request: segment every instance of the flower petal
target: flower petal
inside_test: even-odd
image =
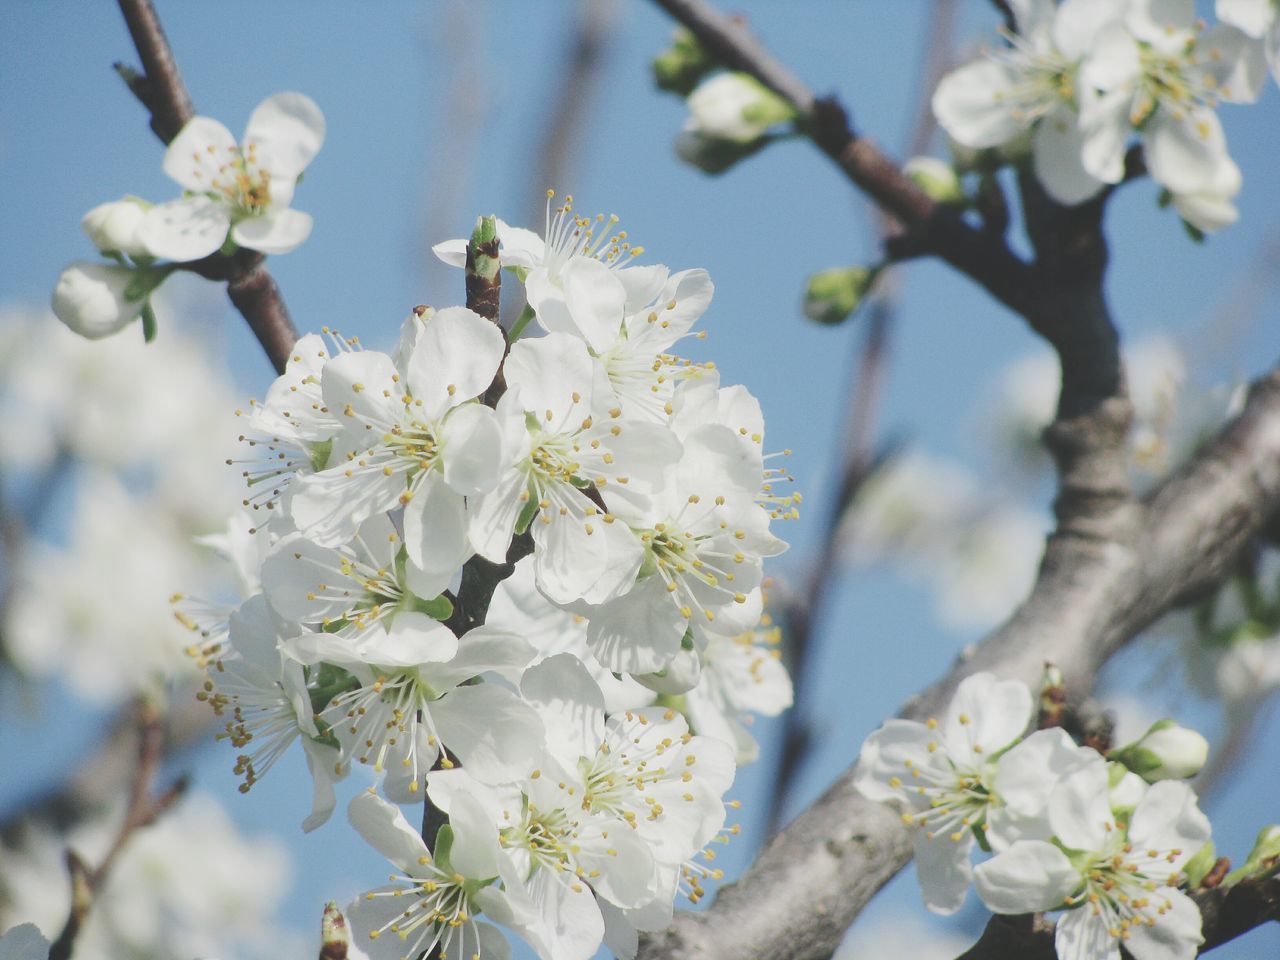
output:
[[[231,223],[230,212],[228,206],[203,195],[194,195],[154,206],[147,213],[139,227],[138,235],[145,246],[154,256],[178,262],[190,262],[215,253],[225,242]]]
[[[282,92],[267,98],[251,113],[246,130],[244,148],[247,153],[250,147],[256,147],[259,163],[274,175],[295,179],[310,163],[324,142],[326,126],[323,114],[313,100],[302,94],[294,92]]]
[[[1047,841],[1025,840],[1013,844],[1009,849],[978,865],[974,871],[975,888],[986,906],[996,914],[1022,914],[1050,910],[1059,906],[1081,884],[1081,877],[1062,851]]]
[[[297,248],[309,237],[313,226],[313,218],[309,214],[286,207],[272,208],[262,214],[239,221],[232,229],[232,238],[239,246],[269,254],[284,254]]]
[[[994,147],[1011,140],[1026,127],[1011,108],[1009,95],[1019,78],[1009,66],[983,59],[954,70],[943,78],[933,96],[932,107],[939,122],[954,139],[964,145],[976,148]]]
[[[238,147],[235,138],[225,126],[211,118],[196,115],[187,123],[168,146],[163,162],[164,172],[188,191],[202,192],[213,189],[212,182],[217,179],[221,168],[238,157]]]

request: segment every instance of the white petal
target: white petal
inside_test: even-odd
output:
[[[538,710],[547,732],[548,749],[569,770],[576,769],[580,758],[593,757],[602,740],[604,728],[604,702],[599,688],[581,661],[571,653],[562,653],[547,659],[525,671],[520,688],[525,699]]]
[[[336,805],[336,794],[334,788],[334,769],[340,758],[339,750],[325,744],[318,743],[309,737],[303,737],[303,745],[309,771],[313,780],[313,799],[311,811],[302,824],[303,832],[311,832],[329,820]]]
[[[929,841],[923,831],[918,831],[914,837],[917,876],[926,907],[932,912],[942,915],[949,915],[957,911],[963,904],[972,873],[970,854],[973,844],[973,836],[967,831],[959,842],[953,841],[946,836],[937,836]]]
[[[562,280],[567,308],[577,329],[596,353],[604,353],[618,340],[622,326],[626,301],[626,290],[614,272],[596,259],[587,257],[573,257],[561,272]]]
[[[652,303],[660,294],[668,281],[668,268],[661,265],[635,265],[614,271],[626,292],[626,308],[628,313],[642,306]],[[706,271],[696,271],[702,274]]]
[[[1047,841],[1027,840],[1013,844],[1009,849],[978,865],[974,872],[974,884],[978,894],[989,909],[998,914],[1021,914],[1050,910],[1059,906],[1081,883],[1080,875],[1062,851]]]
[[[1266,83],[1267,71],[1264,44],[1233,27],[1217,23],[1202,34],[1197,42],[1194,53],[1198,64],[1202,65],[1222,100],[1238,103],[1252,103],[1257,99]]]
[[[1220,165],[1230,160],[1220,122],[1215,112],[1206,108],[1197,108],[1181,120],[1173,117],[1162,107],[1151,120],[1144,133],[1144,144],[1147,163],[1154,180],[1174,193],[1193,193],[1209,189],[1219,175]]]
[[[1010,745],[1024,733],[1031,718],[1033,703],[1030,691],[1023,682],[1011,680],[1001,680],[988,673],[976,673],[961,682],[949,707],[942,728],[946,745],[954,760],[961,763],[975,759],[974,746],[979,747],[981,753],[989,756]]]
[[[236,140],[227,128],[217,121],[207,117],[196,116],[189,121],[168,146],[163,162],[163,168],[166,174],[187,190],[202,192],[210,190],[212,181],[218,177],[220,168],[238,157]]]
[[[526,776],[545,744],[542,724],[536,710],[496,683],[483,683],[478,685],[458,687],[431,707],[432,716],[445,749],[456,754],[472,775],[483,782],[502,783]]]
[[[1033,158],[1036,175],[1048,194],[1057,202],[1066,205],[1075,205],[1095,196],[1103,187],[1103,182],[1085,169],[1083,161],[1084,135],[1078,125],[1076,115],[1069,108],[1063,107],[1043,119],[1037,129],[1033,141]]]
[[[429,662],[444,662],[452,659],[458,650],[458,639],[444,624],[418,612],[409,611],[396,614],[388,630],[372,629],[361,636],[357,651],[360,659],[368,663],[386,667],[414,667]]]
[[[284,254],[300,246],[310,235],[313,225],[313,219],[309,214],[286,207],[274,207],[265,213],[242,220],[232,228],[232,238],[239,246],[269,254]]]
[[[1248,35],[1255,38],[1262,38],[1277,19],[1275,0],[1216,0],[1215,11],[1217,17],[1225,23],[1235,26]]]
[[[1049,799],[1049,819],[1055,836],[1069,849],[1096,851],[1103,849],[1112,817],[1109,805],[1107,771],[1104,765],[1089,764],[1062,780]]]
[[[440,260],[449,265],[457,267],[465,267],[466,258],[467,240],[463,239],[454,239],[441,242],[432,247],[432,251]]]
[[[1201,914],[1195,902],[1180,890],[1164,887],[1151,894],[1153,905],[1165,907],[1156,917],[1154,925],[1135,924],[1125,946],[1136,960],[1193,960],[1198,954],[1198,946],[1203,942]]]
[[[1014,138],[1026,125],[1015,116],[1009,105],[1009,94],[1019,78],[1011,68],[987,59],[983,59],[962,67],[946,75],[939,84],[932,101],[933,110],[939,122],[955,140],[967,146],[981,148],[997,146]]]
[[[507,630],[486,625],[467,631],[459,641],[458,653],[447,663],[424,663],[419,670],[426,682],[438,690],[448,690],[482,673],[493,672],[512,680],[535,656],[535,649],[522,638]]]
[[[1149,44],[1161,53],[1177,55],[1191,37],[1196,17],[1194,0],[1130,0],[1125,16],[1127,26],[1138,39]]]
[[[390,861],[408,872],[412,872],[418,865],[418,858],[429,853],[418,831],[411,827],[399,808],[366,789],[357,795],[350,803],[348,809],[348,821],[364,839]]]
[[[121,265],[79,261],[69,265],[60,274],[50,303],[55,314],[69,329],[88,339],[99,339],[118,332],[139,316],[147,301],[127,299],[126,292],[137,276],[136,270]]]
[[[1138,804],[1130,823],[1129,836],[1136,847],[1162,850],[1181,849],[1182,855],[1170,861],[1170,869],[1174,870],[1198,851],[1209,839],[1212,830],[1209,821],[1198,807],[1195,793],[1182,781],[1161,781],[1151,786]]]
[[[326,127],[324,117],[318,106],[307,96],[294,92],[283,92],[267,98],[251,114],[246,130],[244,147],[247,151],[251,144],[256,146],[259,162],[274,175],[294,179],[308,166],[323,144]]]
[[[181,262],[198,260],[219,250],[225,241],[231,224],[228,206],[203,195],[194,195],[154,206],[148,211],[139,228],[139,237],[150,252],[156,257]]]
[[[522,340],[513,345],[503,368],[508,386],[519,387],[521,404],[536,416],[541,429],[549,433],[577,431],[581,423],[592,411],[594,364],[583,341],[575,336],[563,333],[551,333],[544,337]]]
[[[1054,46],[1069,60],[1073,61],[1091,53],[1096,53],[1095,41],[1102,29],[1123,14],[1123,5],[1111,0],[1065,0],[1059,7],[1053,23],[1052,31]]]
[[[489,387],[505,352],[505,343],[501,330],[493,323],[464,307],[448,307],[436,312],[426,323],[414,346],[406,372],[409,389],[415,400],[423,401],[422,411],[427,418],[438,419],[449,408],[475,398]]]
[[[660,671],[675,655],[688,624],[668,595],[660,577],[653,575],[642,581],[628,593],[593,610],[588,624],[588,641],[597,660],[608,669],[624,673],[650,673]]]
[[[1064,913],[1058,921],[1055,932],[1055,949],[1059,960],[1120,960],[1119,941],[1110,935],[1105,917],[1100,914],[1095,915],[1089,904]]]
[[[465,878],[484,879],[498,876],[498,860],[501,855],[496,827],[478,800],[467,791],[463,790],[454,794],[451,800],[449,812],[449,821],[455,835],[455,840],[450,852],[451,863]]]
[[[603,535],[605,525],[598,519],[590,523],[578,507],[561,516],[554,504],[534,520],[532,530],[535,543],[535,572],[539,589],[554,603],[571,603],[586,594],[606,567],[608,544]],[[586,532],[589,524],[593,533]]]
[[[454,490],[466,496],[476,496],[493,489],[501,477],[503,436],[493,410],[479,403],[469,403],[456,408],[447,416],[440,434],[444,481]]]
[[[503,267],[518,267],[526,269],[532,269],[540,264],[545,254],[545,243],[538,234],[525,228],[511,227],[499,218],[497,222],[497,233],[501,246],[500,256]],[[465,260],[465,241],[464,243],[464,262]]]
[[[417,485],[413,496],[406,506],[404,516],[405,543],[410,567],[428,575],[453,575],[471,553],[467,532],[468,525],[464,497],[448,486],[439,472],[431,471]],[[410,577],[410,585],[415,591],[431,589],[426,584]]]

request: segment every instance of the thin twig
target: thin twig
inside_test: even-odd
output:
[[[824,511],[822,541],[799,596],[784,604],[781,615],[786,626],[784,651],[794,687],[793,707],[784,713],[776,777],[772,779],[766,816],[766,835],[773,835],[780,825],[783,805],[794,776],[806,760],[811,744],[811,722],[804,709],[810,674],[807,666],[812,648],[813,624],[819,621],[838,570],[842,519],[867,480],[882,467],[894,449],[884,445],[877,451],[874,438],[877,407],[887,367],[887,354],[898,292],[897,271],[891,267],[882,274],[873,291],[864,322],[867,327],[850,380],[847,422],[834,453],[840,465],[838,482]],[[917,96],[919,107],[910,139],[909,154],[923,152],[937,126],[929,102],[929,93],[947,67],[955,18],[956,0],[935,0],[929,21],[931,26],[922,50],[924,80]],[[887,217],[877,216],[877,233],[882,241],[895,229]]]
[[[152,130],[167,145],[196,113],[151,0],[117,0],[146,73],[130,77],[129,87],[150,112]],[[223,270],[202,272],[197,265],[182,265],[185,269],[228,282],[228,294],[233,304],[246,320],[278,373],[283,372],[298,334],[274,279],[263,265],[263,255],[243,249],[230,259],[214,254],[222,263]]]
[[[177,801],[186,790],[186,780],[182,777],[156,796],[151,795],[152,784],[164,755],[164,729],[160,716],[150,704],[140,701],[133,707],[138,734],[138,751],[129,790],[129,798],[124,820],[110,848],[96,868],[91,868],[73,851],[68,851],[67,860],[72,891],[72,903],[67,920],[59,936],[50,949],[49,960],[69,960],[79,933],[114,864],[132,837],[138,830],[151,824]]]

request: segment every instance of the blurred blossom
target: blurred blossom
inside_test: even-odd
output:
[[[68,517],[68,542],[59,548],[42,542],[29,542],[19,558],[14,596],[6,612],[5,634],[10,656],[21,669],[40,676],[65,680],[81,697],[101,705],[115,702],[140,689],[154,689],[172,676],[196,674],[183,649],[191,639],[174,618],[170,598],[179,587],[208,595],[216,592],[217,572],[156,501],[129,493],[111,474],[87,472],[80,480],[74,505]]]
[[[106,958],[145,960],[217,956],[260,958],[306,955],[308,938],[280,927],[274,916],[292,879],[287,847],[275,838],[242,836],[220,805],[209,795],[198,794],[187,797],[151,826],[140,830],[129,840],[98,896],[77,941],[75,956],[95,960]],[[92,866],[100,862],[117,833],[121,812],[83,822],[63,837],[44,827],[29,827],[15,846],[0,848],[0,927],[32,922],[48,937],[55,939],[67,917],[70,893],[63,858],[67,848],[73,849]]]
[[[1008,615],[1031,587],[1048,523],[1040,514],[980,485],[979,478],[960,464],[913,450],[898,457],[867,482],[844,521],[841,536],[854,563],[889,562],[928,582],[935,591],[939,618],[949,626],[964,629],[994,625]]]

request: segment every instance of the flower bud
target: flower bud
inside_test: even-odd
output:
[[[325,904],[322,916],[322,943],[320,953],[321,960],[345,960],[348,956],[351,944],[350,932],[346,919],[334,901]]]
[[[52,307],[56,316],[73,331],[89,339],[99,339],[117,332],[140,315],[147,302],[146,291],[135,298],[130,296],[138,278],[138,271],[129,267],[82,261],[78,261],[65,268],[59,277],[52,298]]]
[[[706,53],[691,32],[682,27],[675,30],[672,46],[658,55],[652,62],[652,69],[656,85],[661,89],[687,96],[708,73],[715,69],[715,63]]]
[[[1172,720],[1166,719],[1154,724],[1138,741],[1112,751],[1109,758],[1120,762],[1148,782],[1170,779],[1187,779],[1197,774],[1207,760],[1208,742],[1198,732],[1182,727]]]
[[[939,203],[963,203],[966,198],[956,171],[951,165],[940,159],[928,156],[917,156],[908,160],[904,166],[904,173],[927,195]]]
[[[136,197],[128,196],[120,200],[102,204],[92,209],[82,217],[81,226],[97,248],[104,253],[119,252],[133,257],[150,256],[150,252],[140,237],[139,228],[151,204]]]
[[[690,94],[687,100],[691,116],[686,128],[712,138],[742,143],[757,140],[773,125],[794,119],[795,111],[789,103],[748,74],[735,72],[724,72],[704,81]]]
[[[879,271],[875,268],[854,266],[826,270],[811,276],[806,289],[803,306],[804,313],[811,320],[826,325],[835,325],[843,322],[858,308],[870,289]]]
[[[771,141],[767,136],[752,141],[740,142],[709,137],[696,130],[686,129],[677,136],[674,147],[679,158],[709,174],[723,173],[738,162],[756,153]]]

